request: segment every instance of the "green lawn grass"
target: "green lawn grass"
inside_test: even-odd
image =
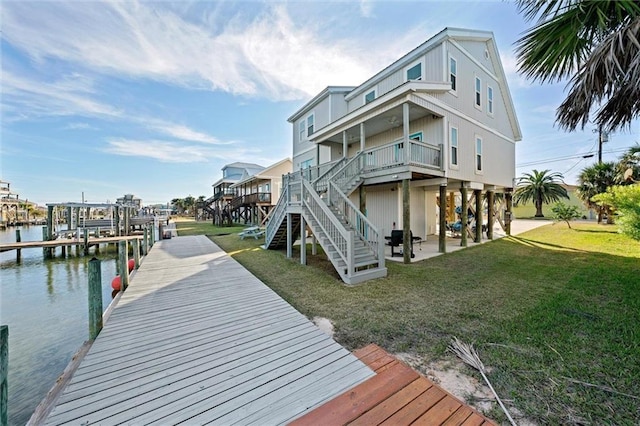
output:
[[[489,377],[499,394],[527,417],[541,424],[593,423],[598,424],[638,424],[640,420],[640,244],[616,232],[616,227],[579,223],[572,230],[561,224],[545,226],[518,236],[502,239],[409,265],[388,262],[389,277],[370,281],[356,287],[344,287],[325,256],[308,256],[308,267],[300,266],[298,252],[294,252],[294,259],[286,259],[283,252],[259,249],[264,240],[240,240],[236,233],[211,237],[215,242],[307,317],[320,316],[332,319],[336,329],[336,340],[351,350],[373,342],[392,352],[408,352],[432,361],[454,357],[445,350],[453,335],[475,344],[485,365],[490,369]],[[208,235],[222,234],[226,228],[198,225],[197,232]],[[179,235],[187,228],[196,229],[188,222],[178,222]],[[489,415],[500,420],[502,415],[496,410]]]

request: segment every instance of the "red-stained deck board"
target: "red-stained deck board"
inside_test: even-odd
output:
[[[349,425],[353,426],[376,425],[423,425],[488,426],[497,425],[428,379],[420,375],[376,345],[372,344],[353,352],[359,359],[376,372],[376,376],[342,394],[291,423],[296,426],[309,425]]]

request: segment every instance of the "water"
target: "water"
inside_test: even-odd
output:
[[[42,248],[22,249],[22,262],[16,263],[16,251],[0,253],[0,323],[9,327],[9,425],[24,425],[40,402],[44,398],[82,343],[88,339],[88,262],[93,256],[93,247],[89,256],[77,254],[75,247],[67,247],[67,257],[62,259],[60,247],[56,249],[56,258],[44,260]],[[111,301],[111,281],[116,274],[115,250],[108,251],[106,245],[101,245],[100,249],[103,295],[103,312]],[[20,227],[22,241],[42,240],[42,226]],[[0,242],[15,242],[15,227],[0,232]]]

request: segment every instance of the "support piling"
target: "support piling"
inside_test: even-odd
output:
[[[103,327],[102,312],[103,303],[102,298],[101,264],[100,260],[94,257],[89,261],[88,276],[88,298],[89,320],[89,339],[94,340],[97,336]]]

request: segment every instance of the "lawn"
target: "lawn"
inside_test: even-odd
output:
[[[453,359],[446,348],[452,336],[475,344],[485,365],[490,369],[489,377],[499,394],[528,418],[540,424],[640,424],[640,244],[616,232],[615,226],[576,224],[572,230],[561,224],[545,226],[516,237],[506,238],[409,265],[388,262],[389,277],[368,282],[356,287],[344,287],[324,255],[308,256],[308,267],[301,266],[296,251],[293,259],[286,259],[283,252],[259,249],[263,241],[238,239],[237,233],[241,228],[218,228],[208,224],[178,222],[178,232],[204,233],[307,317],[319,316],[331,319],[336,329],[336,340],[351,350],[373,342],[392,352],[405,352],[430,360]],[[488,414],[497,419],[504,419],[498,410]]]

